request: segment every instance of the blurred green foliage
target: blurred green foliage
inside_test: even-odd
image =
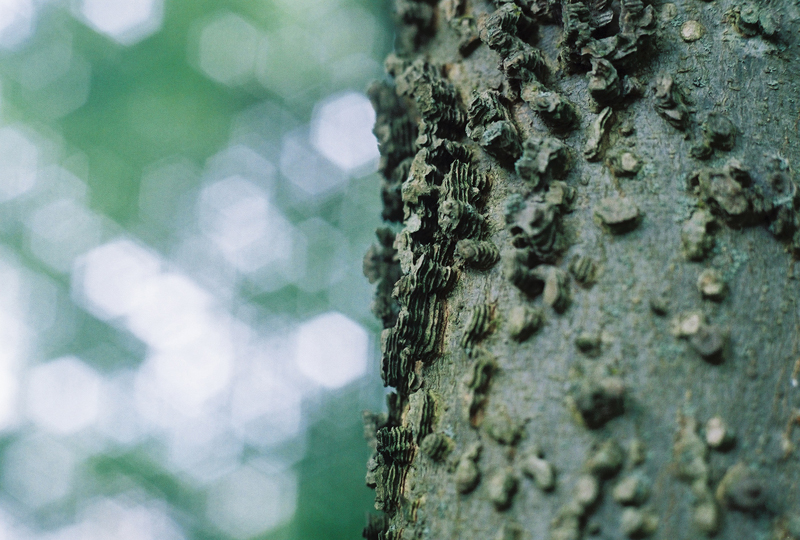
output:
[[[2,125],[22,134],[38,148],[36,187],[1,204],[0,233],[4,260],[21,278],[30,300],[18,313],[31,328],[30,341],[14,371],[21,385],[17,418],[6,425],[0,447],[4,470],[0,483],[0,529],[12,538],[88,538],[76,524],[93,522],[87,507],[104,498],[124,501],[123,508],[161,508],[186,539],[246,537],[218,525],[208,508],[211,484],[177,469],[169,458],[169,442],[158,429],[132,441],[117,441],[91,429],[64,435],[48,433],[26,414],[25,395],[29,369],[72,354],[109,381],[121,374],[132,378],[153,348],[117,319],[100,317],[75,295],[76,272],[62,270],[32,245],[37,233],[32,216],[64,193],[86,189],[85,212],[103,226],[97,241],[86,241],[88,248],[119,236],[134,238],[224,301],[232,315],[251,321],[257,331],[281,320],[289,329],[320,312],[338,311],[374,332],[378,328],[368,312],[370,288],[360,273],[360,255],[371,242],[379,214],[378,180],[371,171],[357,173],[321,195],[302,194],[282,172],[287,133],[305,133],[320,101],[346,91],[362,92],[370,79],[382,76],[381,63],[392,43],[386,3],[361,0],[166,0],[158,28],[132,44],[121,44],[81,19],[81,2],[19,3],[34,7],[34,29],[28,38],[0,52]],[[257,538],[358,538],[373,496],[362,484],[368,451],[362,436],[360,409],[381,407],[382,394],[372,353],[366,375],[336,390],[312,392],[302,400],[302,434],[266,448],[244,443],[231,467],[268,458],[288,459],[297,481],[296,509],[290,521],[256,534]],[[213,181],[213,158],[235,143],[248,146],[273,168],[274,185],[258,184],[289,223],[302,233],[310,217],[328,224],[279,286],[265,286],[256,274],[229,268],[218,253],[212,262],[186,253],[187,236],[199,236],[195,207],[201,191]],[[66,448],[76,461],[67,494],[33,505],[23,494],[38,487],[14,485],[20,441],[35,441],[39,448]],[[232,14],[231,20],[255,33],[252,66],[224,85],[203,70],[201,38],[210,24]],[[77,177],[73,184],[40,180],[53,165]],[[154,192],[145,192],[142,179],[173,163],[181,164],[164,177],[156,177]],[[290,274],[315,276],[325,287],[311,289]],[[33,468],[41,464],[42,482],[49,482],[49,464],[33,455]],[[218,264],[226,268],[203,282],[204,272]],[[151,538],[158,527],[125,538]],[[338,267],[345,269],[333,279],[328,274]]]

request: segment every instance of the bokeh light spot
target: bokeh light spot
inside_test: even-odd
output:
[[[265,158],[262,154],[243,144],[233,144],[213,156],[207,161],[206,176],[212,179],[222,179],[234,176],[240,177],[252,182],[260,188],[272,193],[274,184],[276,169],[272,162]],[[252,121],[259,122],[263,119],[250,117]],[[270,129],[270,125],[260,125],[259,127]]]
[[[207,236],[220,250],[229,263],[242,272],[252,272],[268,265],[289,266],[294,247],[292,226],[271,203],[265,192],[253,183],[238,176],[233,176],[207,186],[202,192],[198,204],[198,216],[200,227]]]
[[[39,259],[57,271],[66,273],[71,269],[74,259],[100,241],[102,233],[102,228],[100,219],[81,205],[70,199],[65,199],[43,206],[32,214],[29,225],[30,229],[30,249]]]
[[[190,345],[179,349],[160,351],[150,356],[142,368],[155,384],[158,393],[162,399],[187,416],[193,416],[203,413],[201,406],[209,399],[228,387],[234,358],[232,352],[230,342],[223,333],[206,327],[208,334]]]
[[[236,434],[249,444],[259,447],[269,447],[283,442],[300,434],[302,423],[302,405],[303,391],[295,382],[283,377],[278,373],[261,368],[253,370],[245,376],[239,378],[234,385],[231,397],[231,422]]]
[[[38,90],[52,83],[65,74],[68,70],[73,57],[72,36],[67,33],[55,36],[50,40],[34,44],[25,51],[24,61],[18,67],[16,77],[20,84],[28,91]],[[3,7],[10,2],[0,2]]]
[[[3,489],[24,504],[35,509],[57,501],[69,494],[72,486],[77,457],[73,451],[53,439],[41,435],[19,438],[4,452],[2,484]]]
[[[360,325],[338,312],[328,312],[313,318],[300,325],[296,333],[296,348],[295,357],[298,368],[307,377],[321,386],[329,388],[338,388],[362,376],[367,369],[368,347],[369,340],[366,330]]]
[[[160,349],[174,349],[193,343],[201,337],[211,324],[207,316],[207,310],[211,299],[210,295],[188,278],[178,273],[163,273],[151,277],[139,283],[132,293],[138,300],[128,313],[127,326],[137,337],[152,347]]]
[[[162,21],[162,0],[81,0],[80,5],[80,13],[90,27],[123,45],[131,45],[157,31]]]
[[[86,101],[89,95],[92,64],[74,50],[72,33],[61,31],[46,40],[38,40],[21,51],[17,65],[8,73],[25,89],[21,97],[43,117],[49,119],[60,118],[82,106]]]
[[[375,112],[368,98],[360,93],[349,92],[343,95],[332,97],[317,105],[312,119],[311,140],[314,146],[321,154],[347,172],[351,172],[371,163],[374,171],[379,155],[377,141],[372,131],[375,121]],[[373,170],[360,171],[367,173]]]
[[[240,465],[243,448],[242,442],[228,430],[223,416],[213,412],[193,418],[183,418],[181,422],[170,429],[167,436],[168,442],[168,464],[171,469],[187,475],[205,485],[214,482],[236,470]]]
[[[255,65],[255,77],[263,87],[277,94],[290,103],[301,103],[308,100],[308,95],[314,88],[322,83],[319,79],[322,66],[311,45],[316,36],[301,24],[287,24],[269,32],[258,48]]]
[[[3,0],[0,4],[0,46],[7,48],[12,48],[24,42],[32,34],[35,11],[32,0]]]
[[[32,142],[16,129],[8,127],[0,130],[0,179],[0,202],[4,202],[17,197],[27,192],[35,185],[38,161],[38,149]]]
[[[348,180],[347,176],[342,169],[320,154],[309,142],[307,128],[298,128],[284,135],[281,148],[280,165],[281,173],[303,192],[311,197],[326,195],[342,188]]]
[[[182,540],[184,537],[176,525],[167,515],[165,511],[156,505],[133,505],[121,498],[116,500],[104,498],[94,502],[82,511],[83,519],[78,523],[61,529],[52,537],[45,540]]]
[[[217,16],[205,25],[200,32],[198,48],[199,62],[200,69],[210,78],[224,84],[233,85],[245,82],[252,76],[257,47],[263,38],[258,30],[251,24],[238,15],[229,12]]]
[[[316,18],[308,22],[315,39],[312,44],[315,49],[315,53],[323,64],[329,67],[329,72],[333,75],[332,63],[347,56],[360,53],[367,55],[371,55],[376,44],[379,30],[375,18],[368,11],[358,8],[341,8],[335,10],[325,17]]]
[[[159,258],[147,250],[129,240],[121,239],[100,246],[90,251],[78,261],[77,279],[73,279],[73,287],[81,297],[82,303],[99,318],[106,320],[121,316],[130,312],[139,300],[138,294],[142,285],[159,271],[161,264]]]
[[[206,187],[200,197],[200,226],[225,253],[233,253],[247,247],[264,236],[268,232],[269,204],[265,194],[253,184],[239,177],[232,177]]]
[[[31,419],[40,427],[56,434],[70,434],[86,428],[97,422],[102,404],[102,379],[94,370],[75,357],[65,357],[36,366],[30,370],[27,392],[27,411]]]
[[[271,474],[266,474],[246,465],[220,481],[209,490],[207,513],[210,520],[225,533],[239,539],[249,538],[269,531],[284,523],[294,515],[297,495],[297,479],[292,471],[276,471]]]

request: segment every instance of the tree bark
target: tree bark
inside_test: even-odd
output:
[[[386,327],[382,335],[382,377],[391,388],[387,413],[365,415],[373,453],[366,482],[376,489],[377,509],[364,532],[366,538],[531,538],[637,537],[800,538],[800,464],[795,447],[800,439],[800,368],[798,298],[799,203],[793,168],[798,158],[799,13],[795,2],[586,0],[432,1],[398,0],[397,52],[386,60],[390,79],[369,89],[378,114],[375,131],[381,145],[386,227],[365,259],[365,274],[378,285],[374,309]]]

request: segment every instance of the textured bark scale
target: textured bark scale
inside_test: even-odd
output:
[[[381,373],[390,392],[387,413],[365,413],[366,431],[374,452],[368,465],[367,484],[376,489],[376,510],[363,534],[367,539],[464,538],[535,539],[630,538],[800,538],[800,348],[800,264],[800,203],[794,170],[800,157],[797,127],[800,116],[800,11],[794,2],[591,0],[395,0],[398,26],[395,51],[386,61],[387,79],[369,88],[377,116],[375,132],[380,144],[385,226],[365,259],[365,273],[377,286],[373,309],[383,323]]]

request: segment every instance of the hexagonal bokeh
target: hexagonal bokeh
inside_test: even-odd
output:
[[[83,55],[78,53],[74,46],[74,36],[71,32],[61,31],[48,40],[36,40],[25,47],[20,52],[19,62],[6,72],[25,90],[23,96],[29,105],[35,107],[40,116],[50,119],[61,118],[79,108],[87,102],[91,87],[91,64]]]
[[[75,450],[53,438],[38,433],[18,438],[6,451],[3,460],[2,478],[4,490],[29,507],[40,508],[63,499],[69,495],[75,480],[75,470],[78,459]]]
[[[0,203],[17,197],[32,189],[36,182],[36,176],[39,158],[39,151],[36,145],[20,130],[13,127],[2,127],[0,131],[0,176],[3,180],[0,184]]]
[[[362,376],[366,370],[369,338],[363,327],[340,313],[329,312],[317,316],[300,325],[297,330],[295,360],[301,372],[314,382],[328,388],[339,388]]]
[[[32,421],[45,430],[59,434],[73,433],[91,426],[98,420],[103,404],[102,378],[91,368],[76,357],[64,357],[37,366],[30,371],[27,392],[27,401],[26,406],[28,415]]]
[[[211,487],[207,504],[207,513],[211,521],[225,533],[237,539],[247,539],[263,534],[278,527],[294,514],[297,494],[297,479],[292,471],[280,470],[265,473],[249,466],[243,466]]]
[[[139,300],[138,293],[141,288],[150,278],[158,273],[161,267],[161,261],[156,255],[139,245],[129,240],[119,239],[93,249],[80,258],[77,263],[77,271],[73,274],[74,283],[73,287],[79,296],[79,302],[101,319],[111,319],[125,315],[134,309]]]
[[[36,10],[33,0],[6,0],[0,3],[0,47],[9,49],[20,45],[33,33]]]
[[[71,270],[74,259],[98,243],[102,237],[103,228],[101,219],[82,205],[71,199],[63,199],[44,205],[33,212],[29,222],[30,233],[29,238],[31,252],[38,258],[56,271],[65,273]]]
[[[347,174],[334,163],[322,155],[313,146],[309,140],[307,127],[300,127],[284,135],[281,146],[280,165],[280,171],[290,182],[304,194],[311,197],[318,197],[331,194],[345,185],[348,179]]]
[[[59,540],[102,540],[113,538],[128,540],[184,540],[186,537],[170,516],[167,508],[162,504],[151,502],[145,504],[133,497],[118,496],[111,498],[104,497],[93,501],[81,509],[81,521],[60,531]]]
[[[249,22],[237,14],[230,12],[222,12],[213,16],[210,20],[204,23],[199,31],[196,58],[198,66],[207,76],[216,81],[224,84],[233,85],[245,82],[253,76],[254,64],[258,48],[264,39],[261,32]]]
[[[102,34],[123,45],[132,45],[157,31],[162,24],[163,10],[163,0],[79,0],[77,4],[77,13],[90,27]]]
[[[372,128],[375,122],[375,113],[368,98],[362,94],[351,92],[331,97],[316,105],[312,119],[311,140],[314,147],[324,156],[349,174],[360,169],[362,174],[372,172],[377,167],[378,151],[377,140],[372,132]]]

